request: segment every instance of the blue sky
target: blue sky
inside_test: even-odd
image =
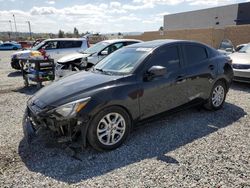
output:
[[[163,15],[180,12],[195,10],[224,5],[250,1],[248,0],[125,0],[104,0],[88,0],[47,0],[43,1],[39,0],[0,0],[0,31],[10,31],[11,29],[10,22],[14,30],[13,19],[13,14],[15,14],[17,25],[17,31],[28,31],[28,26],[27,21],[31,21],[32,32],[48,32],[57,33],[60,28],[66,32],[72,32],[74,27],[77,27],[80,32],[87,32],[85,31],[106,33],[115,32],[131,32],[140,31],[138,32],[157,30],[163,25]]]

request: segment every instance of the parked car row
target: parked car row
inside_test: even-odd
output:
[[[136,44],[128,45],[115,51],[108,52],[108,46],[115,44],[119,47],[116,42],[112,44],[100,43],[86,50],[91,55],[79,54],[78,59],[90,61],[92,59],[96,58],[91,68],[60,79],[43,88],[36,93],[33,97],[29,99],[23,121],[24,134],[29,142],[35,135],[43,129],[47,129],[56,134],[59,142],[78,142],[85,146],[89,143],[94,148],[98,150],[110,150],[119,147],[125,140],[134,126],[139,122],[175,109],[180,109],[195,105],[202,105],[210,110],[219,110],[223,105],[233,77],[232,60],[209,46],[196,42],[180,40],[154,40],[156,41],[143,42],[137,41]],[[99,61],[98,56],[108,55],[108,56]],[[52,41],[45,41],[39,48]],[[70,62],[69,58],[64,62]],[[71,58],[75,61],[77,58]]]

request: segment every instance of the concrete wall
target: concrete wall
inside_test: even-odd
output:
[[[220,43],[223,39],[230,39],[233,43],[235,46],[244,43],[249,43],[250,41],[250,25],[241,25],[239,26],[229,26],[222,29],[209,28],[203,29],[190,29],[180,30],[162,31],[164,32],[156,31],[146,32],[141,35],[130,36],[126,36],[123,38],[137,39],[145,41],[147,41],[159,39],[177,39],[190,40],[194,40],[205,43],[216,48],[218,48],[218,47]]]
[[[238,11],[238,4],[233,4],[235,5],[231,5],[219,7],[200,10],[174,14],[164,16],[164,30],[188,29],[201,28],[210,28],[208,27],[215,28],[222,28],[228,25],[236,25],[235,19],[236,20],[237,19]]]

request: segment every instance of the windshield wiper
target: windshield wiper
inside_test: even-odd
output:
[[[104,70],[103,69],[95,68],[93,69],[96,70],[100,72],[104,72]]]
[[[110,75],[114,74],[114,73],[110,71],[106,71],[102,69],[98,68],[94,68],[95,71],[98,71],[104,74]]]

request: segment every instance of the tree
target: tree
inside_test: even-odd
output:
[[[120,32],[118,32],[118,36],[121,36],[123,34]]]
[[[73,33],[75,37],[79,37],[79,32],[77,28],[75,26],[74,29]]]
[[[58,34],[58,38],[64,38],[65,36],[64,31],[60,30],[59,30]]]

